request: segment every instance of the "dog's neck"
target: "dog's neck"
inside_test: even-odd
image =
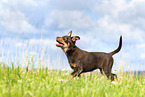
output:
[[[65,48],[64,51],[67,56],[73,55],[77,49],[80,49],[76,46],[72,46],[74,47],[67,48],[65,52]]]

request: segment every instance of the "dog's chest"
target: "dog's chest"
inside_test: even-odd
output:
[[[77,68],[79,67],[80,63],[80,61],[78,60],[76,61],[69,61],[69,64],[72,69]]]

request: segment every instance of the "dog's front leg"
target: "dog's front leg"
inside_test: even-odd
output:
[[[80,67],[76,67],[74,68],[74,72],[71,73],[71,74],[73,77],[78,76],[80,76],[81,72],[82,74],[83,68],[82,66],[78,66]]]

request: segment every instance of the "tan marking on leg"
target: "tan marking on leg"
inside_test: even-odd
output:
[[[114,81],[118,82],[117,81],[117,79],[115,75],[114,77]]]
[[[75,63],[74,63],[71,64],[75,69],[76,65]]]
[[[103,76],[104,74],[107,79],[108,79],[103,70],[102,69]]]

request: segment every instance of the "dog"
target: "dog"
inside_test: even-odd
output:
[[[78,36],[70,36],[72,35],[72,31],[71,31],[66,35],[61,37],[57,37],[56,40],[59,43],[55,45],[61,48],[65,53],[68,59],[68,61],[70,65],[70,66],[73,70],[74,71],[70,74],[74,77],[76,76],[81,77],[79,76],[83,73],[92,71],[96,69],[100,69],[101,74],[105,75],[108,78],[106,79],[110,79],[111,77],[111,81],[117,80],[117,75],[112,73],[111,72],[113,64],[113,58],[112,56],[120,51],[122,46],[122,36],[120,36],[120,40],[119,45],[117,49],[109,53],[101,52],[89,52],[79,49],[75,44],[77,40],[80,40],[80,37]]]

